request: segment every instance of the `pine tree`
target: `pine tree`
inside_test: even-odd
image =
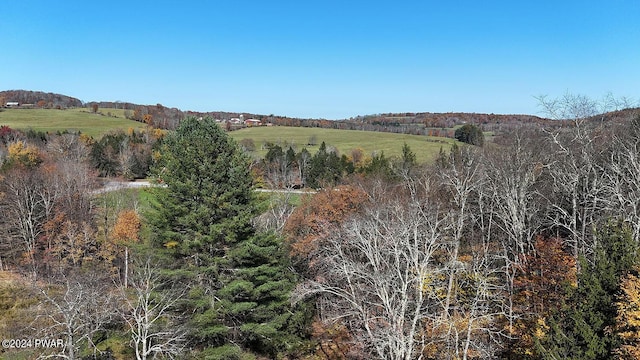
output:
[[[220,319],[208,310],[216,304],[216,293],[222,286],[221,278],[229,265],[227,254],[233,245],[249,238],[254,233],[250,221],[254,211],[253,193],[248,159],[238,148],[233,140],[210,118],[201,119],[187,118],[181,122],[175,132],[167,136],[160,148],[160,158],[152,169],[155,178],[167,187],[155,188],[152,209],[146,215],[151,228],[153,246],[166,248],[170,258],[168,266],[173,269],[175,279],[190,287],[190,301],[185,310],[197,315],[192,325],[195,330],[192,335],[193,345],[199,348],[215,347],[225,344],[228,329],[218,326]],[[201,318],[203,314],[214,316],[209,320]]]
[[[311,158],[308,171],[307,172],[307,182],[310,187],[317,188],[323,186],[332,186],[337,184],[342,178],[345,170],[344,163],[334,151],[328,152],[325,142],[322,142],[317,153]]]
[[[252,180],[249,169],[249,158],[241,152],[234,141],[210,117],[199,120],[193,117],[183,120],[175,132],[166,137],[161,147],[161,157],[152,169],[152,175],[168,188],[156,188],[152,212],[147,217],[154,231],[156,243],[175,250],[177,254],[189,257],[196,266],[207,258],[222,255],[228,245],[247,238],[253,232],[250,221],[254,211],[252,187]]]
[[[309,312],[302,309],[291,309],[289,295],[296,283],[296,276],[290,269],[287,253],[280,238],[274,234],[256,234],[232,250],[229,254],[235,271],[218,294],[221,299],[221,308],[229,314],[225,318],[232,321],[226,325],[233,328],[234,341],[255,352],[265,354],[272,358],[291,347],[301,344],[300,335],[304,334]]]
[[[277,353],[290,349],[300,341],[306,319],[303,312],[293,311],[288,301],[288,294],[295,285],[296,278],[288,269],[286,254],[280,247],[281,240],[273,235],[256,234],[251,222],[256,210],[249,167],[249,160],[226,133],[210,118],[201,119],[187,118],[162,144],[161,157],[153,169],[155,175],[167,188],[156,188],[153,209],[146,215],[154,233],[154,246],[164,248],[170,257],[173,277],[189,287],[188,298],[184,305],[183,313],[192,314],[190,340],[198,358],[219,359],[243,358],[252,352],[275,358]]]
[[[410,175],[411,171],[417,164],[416,155],[405,142],[402,148],[402,155],[400,159],[399,166],[400,175],[405,176],[405,177]]]
[[[381,153],[374,154],[370,160],[366,165],[361,168],[361,172],[367,175],[374,176],[378,176],[387,179],[393,179],[394,175],[390,160],[385,155],[383,151],[379,152]]]
[[[581,271],[578,276],[578,286],[572,294],[566,306],[551,316],[547,323],[549,327],[548,334],[538,343],[540,352],[548,359],[566,358],[571,359],[610,359],[614,351],[619,345],[620,339],[612,330],[615,326],[617,311],[615,300],[620,291],[621,279],[628,274],[636,262],[636,245],[633,240],[629,229],[624,224],[608,224],[598,235],[598,242],[591,261],[585,258],[581,258]]]

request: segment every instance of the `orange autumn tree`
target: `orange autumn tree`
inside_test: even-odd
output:
[[[314,359],[339,360],[358,358],[358,354],[362,351],[360,348],[362,344],[353,344],[354,340],[352,335],[344,324],[337,322],[323,322],[317,319],[312,324],[312,330],[311,334],[318,344],[314,357],[309,358],[309,360]]]
[[[566,302],[569,288],[576,286],[577,279],[575,258],[566,251],[562,238],[545,238],[540,236],[535,240],[534,251],[522,257],[520,271],[514,281],[514,306],[517,318],[514,325],[514,333],[510,335],[515,339],[509,351],[513,355],[517,358],[536,358],[535,349],[535,339],[542,337],[547,329],[545,321],[549,314]]]
[[[143,122],[148,125],[153,125],[153,116],[150,114],[146,114],[144,115],[143,116]]]
[[[119,213],[112,232],[112,238],[117,242],[116,247],[120,244],[124,245],[124,286],[128,287],[128,278],[129,248],[129,244],[139,242],[139,234],[141,226],[141,221],[138,214],[135,210],[127,209],[129,210],[124,210]]]
[[[319,245],[323,236],[329,233],[331,229],[341,224],[349,215],[354,214],[367,199],[366,193],[360,188],[349,185],[344,185],[329,189],[324,189],[312,196],[303,199],[302,204],[296,208],[285,224],[284,231],[287,240],[291,247],[291,256],[302,259],[307,258]]]
[[[288,219],[284,227],[284,233],[290,248],[290,254],[298,263],[299,270],[311,278],[320,276],[314,267],[317,262],[313,257],[317,249],[321,247],[324,239],[352,215],[359,211],[368,198],[367,194],[360,187],[345,185],[329,189],[325,189],[311,196],[305,198]],[[358,351],[359,345],[353,343],[353,339],[346,326],[340,322],[332,323],[326,322],[317,316],[312,325],[312,334],[317,343],[315,357],[335,360],[350,358],[350,354]]]

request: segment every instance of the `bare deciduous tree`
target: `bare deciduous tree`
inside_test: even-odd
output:
[[[59,284],[55,284],[45,287],[38,285],[38,289],[45,301],[40,313],[33,324],[40,337],[51,339],[64,339],[64,348],[57,349],[52,353],[46,353],[41,356],[43,358],[54,357],[72,360],[78,358],[81,347],[85,346],[93,350],[95,355],[98,351],[93,341],[96,334],[104,329],[117,313],[114,293],[109,285],[111,281],[102,275],[97,271],[70,274],[65,276]]]
[[[48,152],[56,158],[61,159],[70,160],[76,162],[84,162],[88,160],[89,154],[89,150],[85,144],[80,139],[79,135],[75,134],[63,134],[56,136],[52,136],[46,145]]]
[[[369,200],[357,214],[324,233],[323,244],[312,256],[318,276],[299,285],[293,297],[297,300],[316,295],[321,319],[324,323],[344,324],[354,342],[362,347],[369,357],[389,359],[419,359],[427,356],[445,359],[484,357],[491,357],[499,350],[504,337],[499,319],[505,318],[504,258],[499,249],[488,243],[462,247],[453,240],[457,236],[460,241],[470,218],[460,206],[474,197],[470,193],[480,188],[479,163],[463,165],[458,164],[457,175],[449,168],[437,184],[428,175],[409,180],[400,187],[371,186],[368,190]],[[443,183],[448,191],[468,192],[443,208],[434,200],[434,196],[441,193]]]
[[[562,97],[550,99],[547,95],[542,95],[535,97],[544,114],[554,120],[571,120],[576,121],[583,120],[587,118],[601,113],[601,109],[598,102],[585,95],[575,94],[567,92]]]
[[[593,227],[597,225],[603,211],[609,208],[607,189],[609,180],[602,159],[604,147],[597,143],[598,139],[597,129],[590,128],[583,124],[576,122],[575,126],[558,133],[548,133],[550,140],[551,160],[548,164],[548,172],[553,182],[547,185],[552,189],[549,217],[550,226],[565,232],[569,240],[573,255],[577,259],[578,255],[590,253],[594,240]]]
[[[454,288],[455,265],[458,260],[464,230],[470,226],[470,205],[472,198],[481,188],[484,180],[482,174],[480,157],[470,145],[459,148],[454,148],[448,156],[444,156],[439,159],[437,172],[439,185],[444,189],[441,200],[446,203],[447,218],[449,223],[450,239],[451,243],[449,257],[449,271],[446,298],[443,314],[448,316]]]
[[[476,223],[482,230],[483,242],[500,248],[504,262],[502,271],[507,297],[506,315],[511,330],[515,314],[513,310],[514,281],[521,256],[533,247],[535,235],[542,229],[544,210],[540,195],[536,186],[545,166],[544,159],[540,157],[539,141],[530,133],[517,131],[510,136],[510,140],[499,149],[486,151],[484,160],[485,182],[479,194],[478,207],[475,217]]]
[[[430,329],[431,341],[430,352],[432,356],[441,359],[455,359],[494,358],[496,354],[503,346],[503,342],[506,337],[501,326],[506,315],[505,311],[504,282],[505,277],[503,273],[504,268],[497,265],[505,262],[501,256],[491,253],[489,247],[484,248],[479,247],[470,255],[466,255],[464,261],[459,261],[457,271],[455,272],[456,298],[448,317],[435,317],[426,327]],[[433,299],[439,297],[438,283],[425,284],[425,288]]]
[[[356,341],[361,342],[366,350],[373,356],[386,359],[413,359],[420,356],[425,341],[421,335],[425,319],[439,310],[429,308],[437,305],[431,303],[423,288],[423,283],[434,271],[434,254],[442,246],[440,228],[442,224],[437,208],[432,204],[421,202],[416,199],[399,198],[392,200],[375,199],[375,206],[369,206],[363,214],[348,221],[330,235],[316,257],[323,262],[322,277],[302,284],[296,291],[297,300],[315,295],[327,298],[321,315],[326,319],[340,319],[347,324]]]
[[[152,264],[149,258],[145,262],[134,267],[128,289],[121,285],[120,290],[125,307],[121,314],[127,325],[128,331],[131,337],[131,343],[136,355],[136,359],[141,360],[163,356],[173,358],[181,354],[184,349],[186,338],[186,332],[179,318],[174,311],[177,304],[185,294],[185,290],[178,290],[172,287],[162,279],[159,269]]]
[[[274,231],[281,234],[288,218],[292,214],[296,207],[292,204],[292,197],[293,193],[288,189],[281,192],[274,192],[269,195],[269,208],[255,220],[257,226],[266,231]]]
[[[625,221],[631,224],[633,238],[637,241],[640,241],[640,202],[637,200],[640,199],[640,127],[640,116],[637,116],[627,125],[619,127],[616,131],[611,146],[610,158],[608,159],[607,170],[609,191],[611,198],[611,206],[612,212]]]
[[[551,98],[547,95],[541,95],[534,97],[538,102],[538,104],[544,114],[554,120],[569,120],[575,123],[579,123],[585,120],[610,111],[615,111],[634,107],[638,105],[637,101],[628,97],[616,97],[611,93],[606,94],[602,99],[595,99],[583,94],[575,94],[567,91],[562,97]]]
[[[535,186],[537,181],[543,170],[545,165],[538,155],[540,150],[536,148],[536,141],[531,133],[515,132],[511,137],[511,141],[502,148],[485,153],[485,186],[482,187],[483,199],[489,203],[489,208],[493,215],[492,219],[496,227],[500,229],[504,237],[504,244],[512,260],[517,261],[518,254],[523,254],[532,247],[535,235],[543,225],[540,219],[541,205],[538,201],[539,195]]]
[[[43,230],[43,225],[47,215],[50,211],[54,201],[50,197],[51,193],[44,186],[41,172],[37,170],[13,169],[10,173],[6,174],[0,183],[0,191],[3,195],[0,199],[0,211],[3,215],[0,220],[4,234],[3,238],[8,242],[7,247],[11,249],[14,264],[18,262],[16,257],[21,251],[28,264],[30,271],[35,279],[37,266],[34,255],[36,242]]]

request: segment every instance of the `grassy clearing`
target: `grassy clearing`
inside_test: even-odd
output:
[[[106,114],[106,111],[122,111],[122,118],[119,113],[114,113],[116,117],[112,117],[91,113],[87,108],[79,108],[77,109],[62,110],[50,109],[3,109],[0,113],[0,126],[6,125],[12,128],[25,130],[30,128],[34,130],[52,133],[65,130],[74,131],[79,131],[92,137],[97,138],[108,132],[119,129],[125,130],[129,128],[144,128],[146,125],[142,123],[130,120],[124,118],[124,110],[102,109],[101,111]]]
[[[378,151],[384,151],[385,156],[401,156],[403,144],[407,143],[411,149],[416,154],[418,162],[429,162],[433,160],[441,149],[448,150],[456,140],[446,138],[365,131],[310,128],[276,126],[272,127],[259,127],[247,128],[231,132],[230,135],[238,141],[249,138],[253,140],[256,148],[255,156],[263,157],[267,152],[263,145],[268,142],[286,146],[292,145],[297,152],[305,147],[312,153],[315,153],[323,141],[329,146],[334,146],[340,154],[349,154],[353,149],[362,148],[365,154],[369,155]],[[316,139],[316,146],[307,145],[313,135]]]
[[[97,114],[106,116],[119,118],[126,119],[125,112],[128,111],[124,109],[102,108],[98,108]],[[66,111],[74,111],[88,114],[92,114],[93,112],[91,108],[73,108]],[[128,110],[132,113],[133,113],[133,110]]]

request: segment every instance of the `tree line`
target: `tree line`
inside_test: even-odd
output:
[[[257,162],[253,168],[253,172],[259,183],[275,188],[302,188],[307,187],[315,189],[337,185],[353,175],[371,176],[376,175],[392,178],[403,172],[409,172],[411,168],[417,166],[416,156],[408,145],[404,144],[401,157],[386,157],[383,151],[368,155],[360,148],[355,148],[348,154],[339,155],[336,149],[322,141],[317,152],[313,155],[305,148],[297,152],[290,146],[285,150],[278,144],[269,143],[265,145],[268,150],[263,159]],[[244,139],[241,143],[247,144],[248,139]]]
[[[81,107],[83,103],[79,99],[64,95],[53,93],[47,93],[39,91],[13,90],[7,90],[5,91],[0,91],[0,107],[4,107],[7,102],[17,102],[21,104],[30,104],[34,106],[52,108],[57,108],[61,109],[75,107]]]

